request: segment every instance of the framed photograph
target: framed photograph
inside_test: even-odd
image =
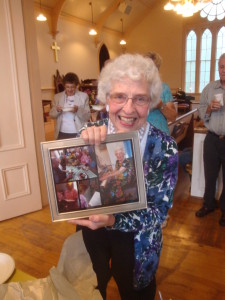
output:
[[[70,219],[85,218],[94,214],[111,214],[147,208],[142,161],[140,151],[138,132],[130,132],[128,133],[123,133],[107,135],[106,141],[97,146],[85,144],[82,138],[59,140],[41,143],[42,154],[51,213],[52,221],[61,221]]]

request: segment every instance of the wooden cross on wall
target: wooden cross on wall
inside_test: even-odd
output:
[[[53,51],[54,49],[55,53],[55,61],[58,62],[58,52],[60,49],[60,47],[58,46],[56,41],[54,41],[52,46],[51,47]]]

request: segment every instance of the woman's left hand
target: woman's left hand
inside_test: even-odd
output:
[[[168,102],[162,105],[160,110],[163,114],[167,120],[168,122],[172,122],[176,120],[177,114],[176,108],[173,102]]]
[[[73,224],[87,227],[93,230],[108,226],[113,226],[113,225],[115,222],[115,217],[112,215],[92,215],[87,219],[83,219],[69,220],[68,223],[72,223]]]
[[[73,110],[73,111],[75,114],[78,110],[78,106],[76,105],[74,105]]]

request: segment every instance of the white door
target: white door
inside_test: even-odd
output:
[[[0,118],[0,221],[33,211],[42,209],[35,147],[32,114],[31,109],[30,91],[28,77],[26,52],[25,45],[24,28],[21,1],[17,0],[0,0],[0,107],[1,111]]]

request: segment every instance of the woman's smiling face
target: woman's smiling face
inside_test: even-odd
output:
[[[150,102],[142,106],[135,105],[132,99],[129,98],[125,104],[121,104],[115,103],[108,95],[107,100],[109,107],[109,117],[115,128],[117,132],[126,132],[138,130],[147,122],[147,118],[150,107]],[[120,81],[116,81],[112,82],[111,86],[110,95],[120,93],[125,94],[129,97],[133,97],[137,95],[149,96],[149,87],[146,80],[142,79],[137,81],[135,81],[127,77]]]

